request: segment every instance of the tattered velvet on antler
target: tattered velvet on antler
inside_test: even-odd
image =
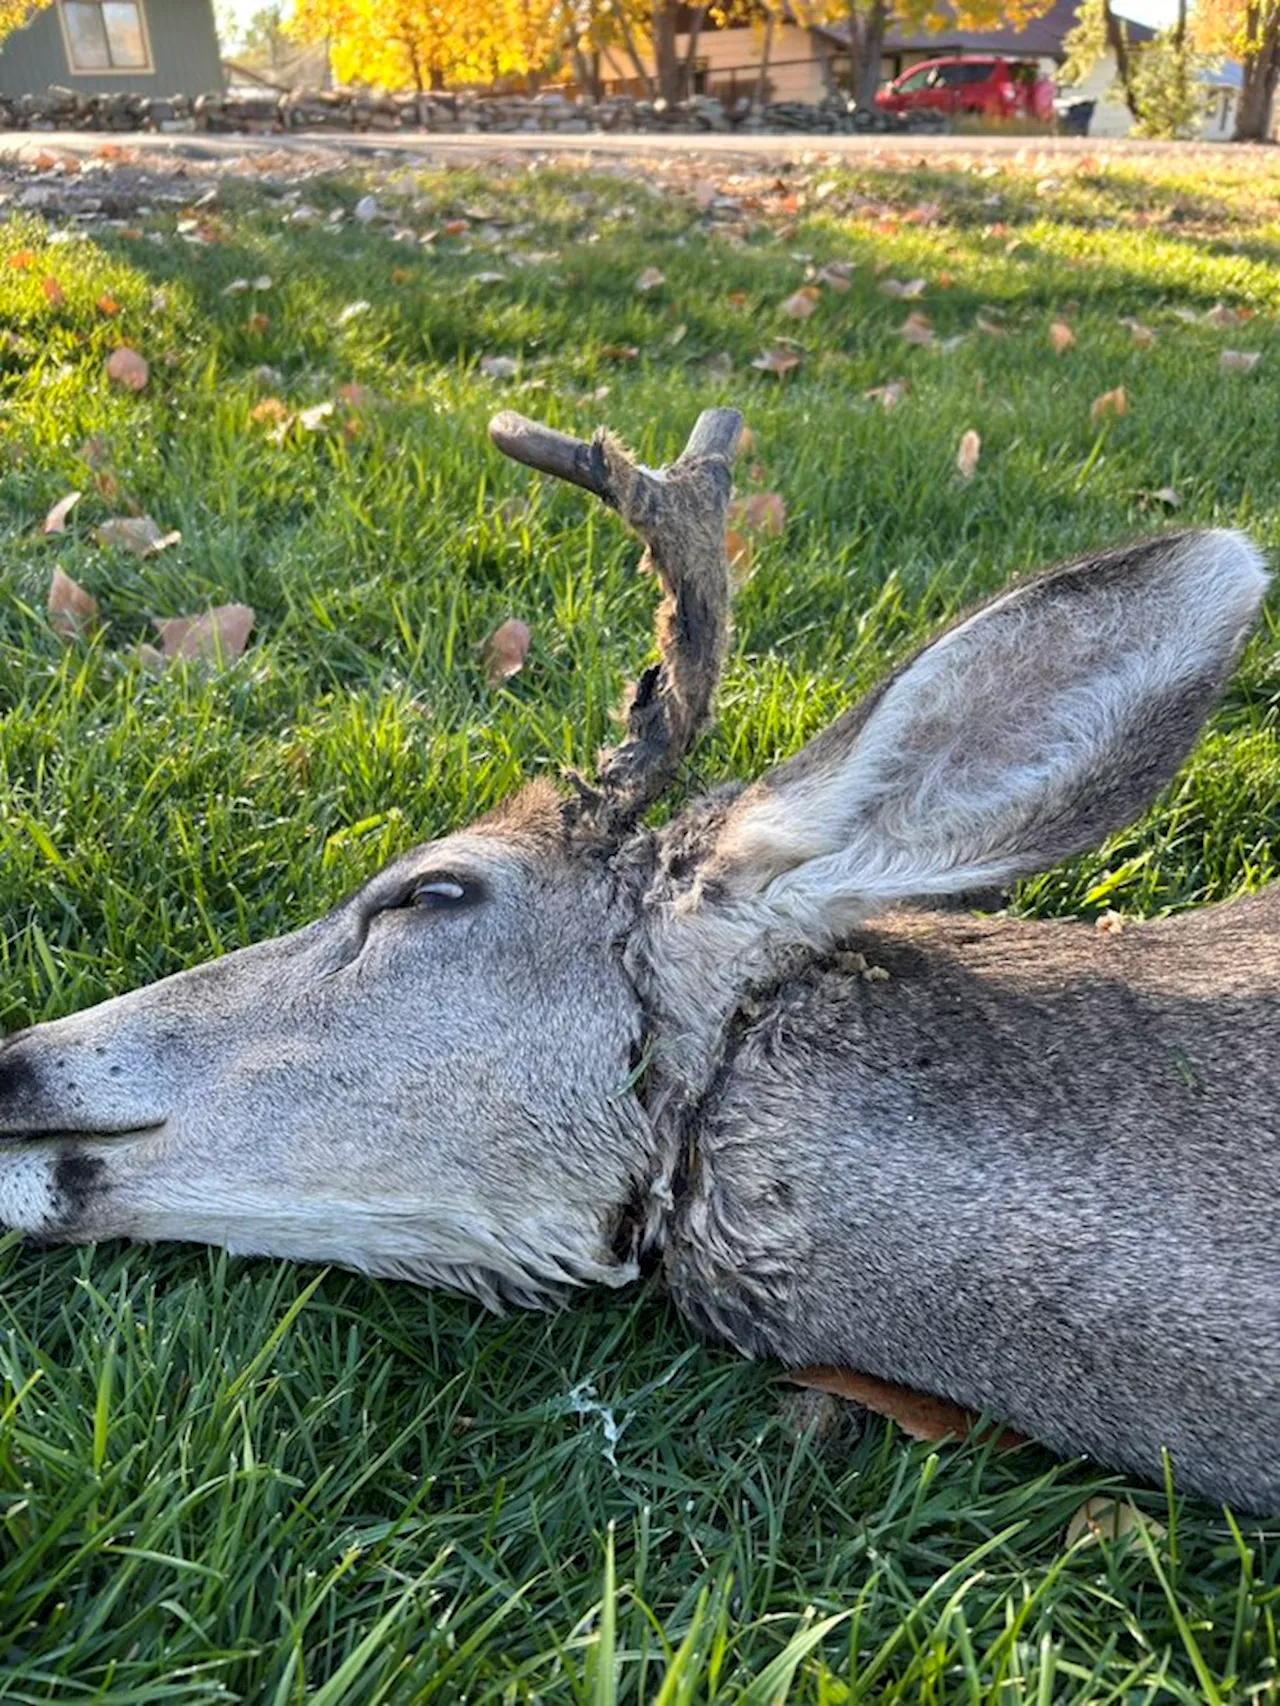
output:
[[[671,782],[679,764],[708,720],[728,636],[729,582],[726,533],[732,466],[744,420],[737,409],[714,409],[701,414],[681,456],[665,470],[649,470],[637,464],[611,435],[601,430],[589,443],[506,411],[494,417],[488,430],[495,445],[513,459],[590,491],[616,511],[647,545],[645,565],[656,569],[666,594],[656,620],[661,661],[642,672],[628,708],[626,737],[620,745],[602,755],[596,788],[583,790],[578,815],[594,830],[611,837],[632,824]]]

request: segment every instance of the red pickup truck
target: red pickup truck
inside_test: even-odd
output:
[[[1054,83],[1041,73],[1036,63],[990,55],[957,55],[923,62],[897,77],[876,95],[876,105],[882,111],[896,115],[927,110],[949,115],[974,115],[989,119],[1032,118],[1048,121],[1053,118]]]

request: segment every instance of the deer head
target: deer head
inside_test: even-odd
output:
[[[1068,567],[1006,593],[932,644],[797,756],[744,791],[731,785],[692,803],[659,832],[642,822],[708,717],[729,629],[726,513],[741,416],[717,409],[701,416],[681,458],[660,473],[641,468],[606,434],[586,444],[504,413],[490,431],[508,456],[595,493],[641,536],[665,594],[658,625],[659,661],[640,675],[621,744],[565,792],[535,784],[479,823],[404,854],[320,922],[8,1039],[0,1060],[0,1222],[45,1240],[184,1239],[456,1286],[489,1302],[545,1303],[581,1282],[626,1283],[678,1191],[681,1151],[742,1000],[888,904],[1007,881],[1095,842],[1138,814],[1179,766],[1231,667],[1265,584],[1254,549],[1235,534],[1174,535]]]

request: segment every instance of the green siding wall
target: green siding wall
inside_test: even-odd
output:
[[[182,93],[190,96],[224,87],[211,0],[138,0],[146,16],[154,73],[96,73],[74,74],[70,71],[55,0],[25,28],[8,38],[0,52],[0,94],[41,93],[52,83],[89,93],[121,91],[159,95]]]

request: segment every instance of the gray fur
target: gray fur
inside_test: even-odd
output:
[[[1256,552],[1236,535],[1204,534],[1156,540],[1019,587],[932,644],[869,700],[765,779],[696,800],[662,830],[620,829],[652,788],[633,737],[627,762],[575,801],[535,786],[473,828],[408,853],[318,924],[9,1039],[0,1056],[0,1220],[44,1239],[185,1238],[463,1288],[490,1305],[554,1303],[581,1283],[625,1284],[653,1256],[689,1318],[752,1355],[847,1365],[991,1412],[1058,1449],[1157,1477],[1166,1446],[1182,1486],[1255,1509],[1280,1509],[1280,1185],[1275,1160],[1280,1128],[1280,896],[1275,892],[1179,920],[1110,932],[901,909],[1034,869],[1125,824],[1175,772],[1230,671],[1265,588]],[[664,711],[654,764],[663,776],[696,727],[724,648],[724,623],[713,595],[663,640]],[[645,474],[645,504],[618,507],[690,575],[711,547],[681,516],[693,486]],[[606,451],[506,424],[524,458],[600,490]],[[443,878],[459,904],[435,905]]]

